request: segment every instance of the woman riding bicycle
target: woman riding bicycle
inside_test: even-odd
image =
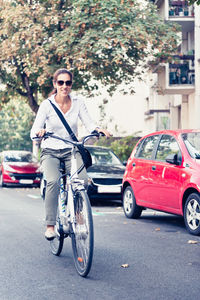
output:
[[[31,130],[31,138],[37,136],[42,138],[46,132],[53,132],[54,134],[63,138],[71,140],[71,137],[59,118],[51,103],[51,102],[60,110],[67,121],[73,132],[77,135],[78,119],[80,118],[87,130],[91,132],[95,130],[104,134],[109,138],[110,134],[107,130],[98,127],[91,118],[82,99],[75,97],[70,94],[71,90],[73,77],[71,72],[66,69],[59,69],[54,73],[53,80],[53,84],[54,88],[49,97],[41,103]],[[69,173],[70,169],[71,150],[69,145],[66,149],[66,144],[62,141],[53,139],[50,137],[42,140],[41,145],[42,150],[41,153],[41,163],[44,176],[47,183],[46,188],[45,199],[46,227],[45,236],[47,240],[51,240],[56,236],[55,234],[54,227],[56,223],[56,219],[58,199],[59,189],[58,180],[60,176],[59,166],[60,168],[60,160],[65,162],[66,171]],[[79,177],[84,180],[85,186],[87,186],[87,173],[85,168],[80,172]],[[81,155],[77,151],[76,160],[79,167],[83,164]]]

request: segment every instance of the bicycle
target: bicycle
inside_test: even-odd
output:
[[[65,238],[70,237],[72,244],[73,257],[76,269],[79,275],[83,277],[87,276],[91,268],[93,256],[94,240],[93,217],[89,198],[85,189],[83,180],[78,178],[78,174],[84,166],[84,163],[78,170],[77,168],[76,157],[77,145],[84,145],[87,140],[92,137],[98,137],[102,134],[95,132],[85,137],[81,142],[77,142],[63,139],[51,133],[46,133],[43,138],[47,138],[49,137],[61,140],[72,145],[71,156],[71,170],[70,175],[65,173],[65,165],[61,160],[60,167],[61,175],[59,179],[60,190],[58,200],[58,205],[56,225],[55,226],[56,238],[50,241],[50,248],[52,253],[57,256],[61,254],[63,247]]]

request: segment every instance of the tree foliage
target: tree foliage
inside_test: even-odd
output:
[[[33,123],[33,115],[31,110],[28,104],[23,101],[19,102],[18,103],[15,99],[11,99],[9,103],[5,104],[3,108],[0,112],[0,151],[7,150],[27,150],[32,151],[32,142],[30,138],[30,129]]]
[[[115,139],[117,138],[112,137],[108,139],[104,138],[102,138],[95,143],[95,145],[101,146],[105,146],[111,148],[115,154],[119,157],[122,162],[125,161],[127,161],[134,147],[140,138],[138,135],[139,132],[138,132],[134,134],[133,135]]]
[[[37,98],[39,91],[45,98],[50,91],[52,84],[52,75],[57,68],[66,67],[74,73],[74,89],[85,89],[89,95],[99,88],[97,83],[101,82],[111,94],[121,82],[131,83],[135,77],[141,74],[140,66],[144,66],[144,62],[149,55],[155,59],[168,58],[173,52],[177,45],[177,28],[175,24],[166,23],[158,17],[155,6],[148,1],[130,0],[58,0],[0,0],[0,80],[6,86],[0,95],[2,103],[8,101],[10,97],[17,94],[27,98],[31,108],[35,113],[39,107]]]
[[[189,4],[192,4],[190,5],[197,3],[195,4],[200,5],[200,0],[189,0]]]

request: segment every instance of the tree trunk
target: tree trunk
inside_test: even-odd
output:
[[[22,80],[25,88],[27,92],[28,102],[29,100],[29,105],[33,111],[33,112],[37,113],[39,106],[33,94],[33,90],[32,92],[30,85],[29,84],[29,80],[28,76],[24,73],[22,75]]]
[[[31,108],[33,112],[37,113],[39,106],[36,101],[34,96],[32,95],[34,94],[28,94],[28,97],[29,105]]]

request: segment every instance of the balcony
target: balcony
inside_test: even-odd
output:
[[[194,30],[195,11],[194,6],[195,5],[189,5],[189,1],[179,0],[180,1],[166,0],[154,0],[150,1],[155,3],[154,4],[158,7],[158,13],[160,17],[167,21],[169,20],[177,23],[182,27],[182,31],[189,32],[193,30]]]
[[[178,18],[186,19],[187,18],[194,18],[194,5],[190,5],[189,6],[188,1],[175,1],[169,0],[169,19]]]
[[[158,93],[160,94],[164,93],[165,94],[190,94],[194,92],[195,78],[194,59],[194,55],[177,55],[173,57],[173,61],[171,63],[167,64],[163,64],[158,67],[157,68],[156,73],[158,73],[158,88],[159,86]]]
[[[194,85],[195,81],[194,72],[194,55],[185,55],[179,56],[181,55],[176,55],[175,57],[174,55],[174,60],[169,65],[169,85],[174,85],[174,84],[178,85],[183,84],[190,84]]]
[[[194,5],[188,5],[187,1],[169,1],[169,4],[167,1],[166,13],[167,14],[166,20],[169,20],[177,23],[182,26],[182,31],[184,31],[189,32],[194,30]]]

